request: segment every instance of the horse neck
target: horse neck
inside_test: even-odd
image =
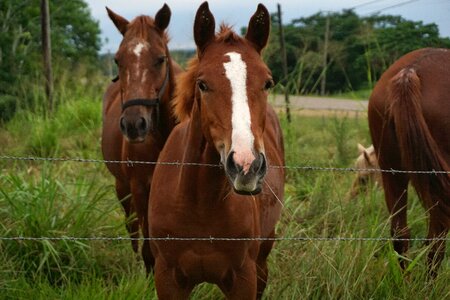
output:
[[[180,193],[183,195],[189,195],[192,197],[184,197],[197,203],[197,207],[202,206],[210,208],[212,203],[219,201],[225,197],[230,191],[230,187],[228,181],[222,168],[211,166],[183,166],[180,183]],[[195,102],[187,130],[187,136],[183,158],[183,162],[189,162],[202,164],[219,165],[220,157],[214,146],[207,142],[203,134],[200,117],[200,110]]]
[[[175,76],[171,58],[168,50],[167,50],[169,73],[169,80],[168,84],[167,89],[164,94],[161,98],[160,111],[160,129],[164,140],[168,140],[167,139],[170,133],[176,124],[176,120],[172,112],[172,102],[173,96],[175,89]]]

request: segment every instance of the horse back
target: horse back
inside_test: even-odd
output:
[[[409,69],[414,70],[420,81],[420,107],[428,127],[433,137],[439,141],[439,145],[445,156],[449,159],[450,143],[450,139],[448,139],[448,132],[450,132],[450,123],[449,119],[450,111],[450,73],[450,51],[445,49],[438,49],[426,48],[411,52],[397,60],[381,77],[374,89],[370,98],[369,105],[369,121],[372,120],[373,125],[380,124],[374,127],[378,130],[371,130],[374,136],[379,136],[374,142],[378,144],[384,124],[389,121],[393,121],[391,110],[393,102],[391,95],[393,86],[393,78],[403,70]]]

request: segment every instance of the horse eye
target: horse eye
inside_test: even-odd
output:
[[[163,63],[167,61],[167,56],[161,56],[159,57],[158,57],[156,62],[155,65],[158,66],[162,65]]]
[[[270,79],[265,82],[264,90],[268,90],[274,87],[274,83],[273,79]]]
[[[204,92],[208,90],[208,87],[204,81],[200,80],[198,80],[197,83],[198,86],[201,91]]]

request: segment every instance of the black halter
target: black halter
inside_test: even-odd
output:
[[[160,89],[157,97],[152,99],[141,98],[133,99],[129,100],[124,103],[122,99],[122,112],[127,108],[132,106],[136,106],[155,107],[156,109],[156,124],[159,124],[160,112],[160,106],[159,108],[161,98],[164,94],[169,80],[170,74],[170,69],[168,64],[165,78],[163,83]]]

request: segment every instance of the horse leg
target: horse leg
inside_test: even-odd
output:
[[[432,243],[430,251],[428,255],[428,265],[429,275],[431,278],[435,278],[437,274],[437,271],[444,257],[446,245],[445,244],[445,240],[440,240],[436,241],[428,241],[427,244]],[[436,214],[434,209],[431,209],[430,216],[428,234],[428,239],[437,238],[441,238],[443,239],[447,236],[449,229],[439,218]]]
[[[149,238],[148,211],[149,187],[146,182],[142,182],[137,180],[133,180],[131,184],[131,188],[136,211],[139,220],[139,224],[141,228],[142,232],[144,238]],[[154,264],[154,258],[151,252],[149,240],[144,240],[141,252],[144,262],[146,269],[147,275],[152,271]]]
[[[139,238],[139,224],[137,219],[130,220],[130,216],[135,212],[132,200],[130,196],[130,188],[128,184],[116,179],[116,193],[119,200],[124,210],[126,218],[126,228],[131,238]],[[138,251],[138,240],[131,240],[132,249],[136,254]]]
[[[409,180],[407,176],[403,174],[399,174],[383,173],[383,182],[385,194],[385,199],[391,218],[391,235],[393,238],[404,239],[410,239],[410,231],[407,225],[407,194],[408,182]],[[398,254],[402,255],[407,252],[409,245],[409,241],[405,240],[401,241],[397,240],[393,242],[394,249]],[[403,269],[406,267],[405,261],[401,259],[400,264]]]
[[[247,258],[242,268],[234,272],[230,271],[227,277],[219,286],[219,287],[225,295],[227,299],[256,299],[257,295],[257,278],[256,263],[253,261]]]
[[[261,299],[267,284],[268,275],[267,258],[273,246],[274,241],[263,241],[260,246],[259,254],[258,255],[256,264],[257,270],[257,295],[256,299]],[[272,232],[269,237],[272,238],[276,235]]]
[[[157,291],[158,299],[164,300],[168,299],[172,299],[176,300],[181,299],[188,299],[191,292],[194,286],[188,282],[187,277],[182,274],[181,271],[178,271],[174,268],[168,268],[167,264],[161,259],[156,259],[155,264],[155,273],[154,277],[156,290]]]

